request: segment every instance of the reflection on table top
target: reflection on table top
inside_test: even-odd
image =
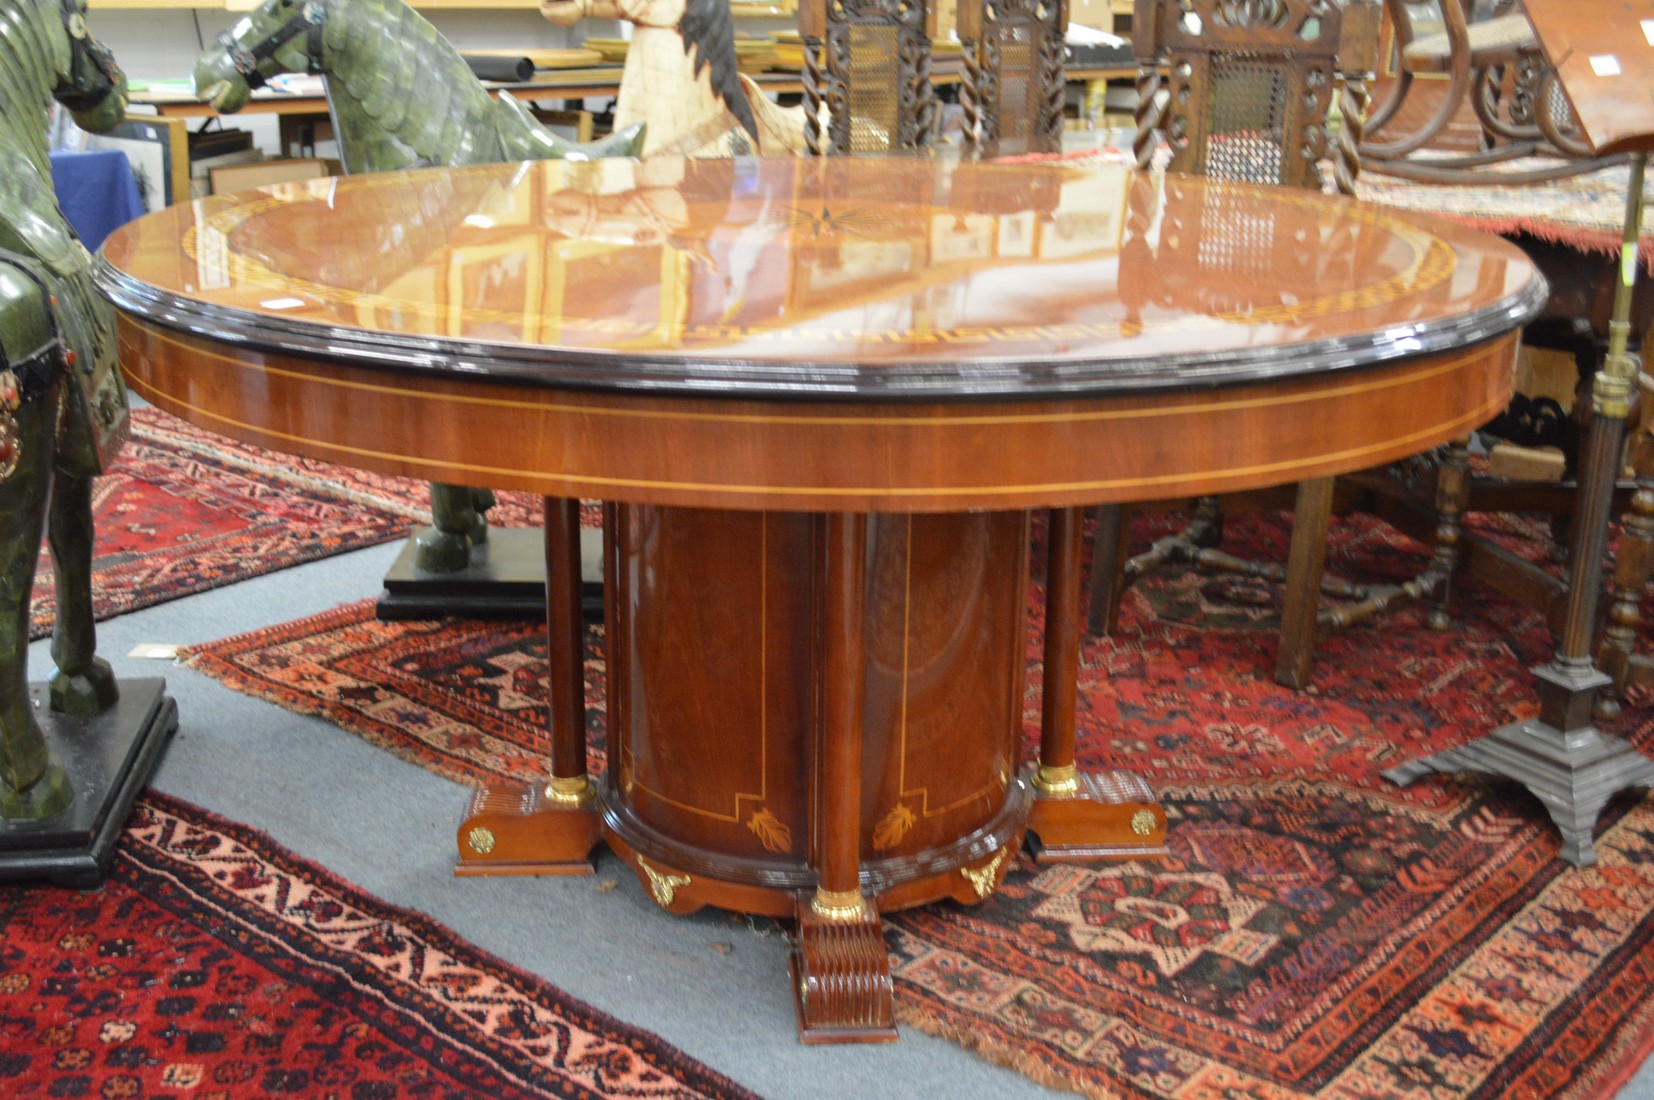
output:
[[[967,396],[1114,393],[1232,382],[1380,363],[1505,333],[1544,302],[1545,284],[1519,250],[1490,236],[1417,215],[1307,193],[1146,175],[1116,165],[985,164],[924,158],[682,160],[665,158],[422,170],[292,184],[176,206],[129,224],[105,245],[103,282],[127,312],[250,345],[372,361],[397,347],[402,370],[465,370],[595,389],[742,392],[770,396],[928,393]]]

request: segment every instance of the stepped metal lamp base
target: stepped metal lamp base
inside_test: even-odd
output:
[[[485,545],[473,550],[469,567],[455,573],[437,573],[420,570],[414,564],[417,530],[407,541],[384,579],[384,590],[376,605],[377,618],[387,621],[440,618],[446,616],[487,619],[537,619],[546,616],[544,536],[540,528],[491,528]],[[582,615],[588,620],[602,619],[602,532],[597,528],[581,528]]]
[[[64,887],[94,887],[103,881],[135,799],[149,782],[178,723],[177,705],[164,691],[165,681],[158,678],[121,680],[118,702],[102,712],[84,717],[51,712],[46,684],[30,684],[30,693],[48,744],[74,792],[74,800],[64,810],[38,820],[0,820],[0,882],[44,878]]]
[[[1384,777],[1403,786],[1428,773],[1472,772],[1516,780],[1541,800],[1562,834],[1561,858],[1576,866],[1594,864],[1593,832],[1601,811],[1613,794],[1634,787],[1654,786],[1654,763],[1624,739],[1598,730],[1589,722],[1590,700],[1610,678],[1593,668],[1572,669],[1558,662],[1534,670],[1541,682],[1541,694],[1575,706],[1558,708],[1569,716],[1557,726],[1539,716],[1503,726],[1474,741],[1385,771]]]

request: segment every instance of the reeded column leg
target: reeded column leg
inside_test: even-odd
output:
[[[551,779],[543,786],[495,786],[476,791],[458,830],[459,861],[455,874],[592,874],[590,854],[600,838],[601,816],[594,787],[587,774],[579,533],[579,500],[547,497],[544,502],[549,686],[552,747]]]
[[[823,655],[820,676],[820,766],[815,814],[817,890],[798,901],[798,941],[790,960],[800,1036],[805,1043],[894,1041],[893,991],[878,910],[860,889],[861,785],[866,656],[865,647],[867,516],[858,514],[829,514],[823,517],[824,547]]]
[[[1126,859],[1165,855],[1166,818],[1144,779],[1130,771],[1083,773],[1076,766],[1075,733],[1078,659],[1081,633],[1080,580],[1083,526],[1079,508],[1052,509],[1049,522],[1046,616],[1040,758],[1028,775],[1037,795],[1029,819],[1030,847],[1040,862],[1097,859]]]

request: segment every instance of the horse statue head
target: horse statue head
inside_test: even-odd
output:
[[[431,24],[400,0],[265,0],[198,56],[194,74],[196,92],[221,113],[234,113],[274,75],[292,72],[324,75],[342,158],[347,172],[392,170],[412,166],[473,164],[508,160],[635,155],[641,148],[642,133],[631,129],[585,145],[563,140],[542,125],[511,95],[493,99],[455,48]]]
[[[51,90],[53,96],[71,112],[78,126],[92,132],[106,132],[123,120],[128,102],[126,78],[109,50],[89,32],[86,20],[87,0],[58,0],[56,6],[64,35],[51,38],[55,82]]]
[[[264,86],[270,77],[285,73],[322,73],[324,54],[322,39],[325,10],[317,0],[266,0],[230,29],[219,34],[216,48],[210,47],[198,57],[194,74],[196,93],[208,101],[214,110],[222,114],[235,113],[245,106],[252,91]]]
[[[68,109],[81,129],[104,133],[123,120],[127,104],[126,79],[109,51],[88,32],[85,0],[0,0],[0,56],[6,60],[5,79],[0,84],[0,140],[23,148],[41,171],[47,171],[45,110],[54,98]]]
[[[569,142],[544,126],[512,95],[491,96],[456,49],[427,21],[400,0],[265,0],[198,57],[194,75],[197,93],[224,114],[244,106],[253,90],[282,71],[323,74],[341,160],[348,173],[389,171],[420,166],[456,166],[507,161],[638,156],[641,152],[645,127],[636,124],[590,144]],[[485,490],[435,484],[432,496],[433,527],[416,536],[415,568],[431,573],[455,573],[467,568],[473,548],[487,540],[485,512],[494,498]]]

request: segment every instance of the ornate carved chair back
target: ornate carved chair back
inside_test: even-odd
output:
[[[1352,194],[1370,75],[1376,68],[1381,7],[1377,0],[1136,0],[1132,41],[1140,66],[1136,151],[1139,165],[1147,168],[1161,134],[1171,149],[1170,170],[1219,178],[1314,188],[1323,186],[1321,161],[1331,158],[1339,191]],[[1337,95],[1342,124],[1334,138],[1328,125]]]
[[[931,78],[931,37],[936,27],[931,0],[804,0],[799,9],[799,29],[805,45],[805,104],[806,148],[811,155],[873,154],[915,151],[933,146],[940,129],[940,109]],[[824,133],[821,107],[829,113]]]
[[[963,143],[967,152],[981,157],[1056,152],[1061,150],[1065,85],[1065,34],[1069,8],[1065,0],[960,0],[957,11],[956,31],[963,46],[964,76],[960,99],[965,118]]]

